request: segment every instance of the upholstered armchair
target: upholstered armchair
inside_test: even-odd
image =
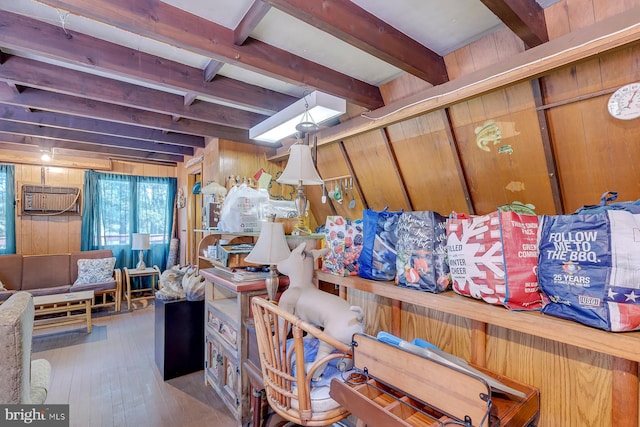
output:
[[[0,404],[43,404],[46,398],[50,379],[51,367],[48,361],[44,359],[31,360],[32,337],[34,321],[34,307],[32,295],[27,292],[17,292],[0,306]]]

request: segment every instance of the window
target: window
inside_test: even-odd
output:
[[[0,254],[12,254],[16,252],[15,229],[15,196],[14,173],[14,165],[0,165]]]
[[[100,223],[101,232],[95,236],[95,243],[100,247],[124,244],[130,244],[129,240],[132,233],[131,220],[131,214],[129,182],[105,178],[99,181],[99,204],[101,224]]]
[[[111,249],[118,260],[118,267],[133,267],[138,255],[131,252],[131,237],[133,233],[150,233],[151,249],[146,261],[150,265],[156,265],[164,269],[168,252],[173,222],[173,206],[176,192],[177,180],[172,178],[147,177],[100,173],[88,170],[85,175],[85,196],[83,202],[82,250],[101,249]]]

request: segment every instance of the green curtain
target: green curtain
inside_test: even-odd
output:
[[[85,172],[83,204],[81,250],[111,249],[117,259],[116,266],[120,268],[134,268],[138,260],[138,253],[131,250],[131,237],[133,233],[150,233],[150,250],[145,252],[145,262],[148,266],[157,265],[161,270],[165,270],[170,244],[177,184],[177,178],[150,177],[104,173],[91,170]]]
[[[0,254],[16,254],[15,212],[15,174],[13,165],[2,164],[0,167],[0,229],[3,225],[5,230],[0,230],[0,235],[3,235],[5,239],[4,244],[0,244]]]

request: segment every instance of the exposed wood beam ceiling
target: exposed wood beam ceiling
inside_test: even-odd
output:
[[[385,108],[379,86],[406,72],[437,87],[449,82],[443,56],[489,32],[507,26],[531,48],[548,42],[543,10],[535,0],[458,0],[447,6],[436,0],[325,0],[316,3],[305,0],[213,0],[205,5],[183,0],[39,0],[0,0],[0,127],[0,148],[27,144],[78,150],[121,158],[166,163],[182,162],[210,137],[266,146],[248,138],[249,128],[315,89],[341,97],[352,105],[371,110]]]
[[[184,156],[138,150],[115,148],[109,146],[96,144],[89,149],[86,147],[91,144],[84,144],[60,140],[56,140],[55,143],[43,138],[5,133],[0,132],[0,143],[21,144],[34,145],[40,147],[51,147],[76,150],[81,151],[90,151],[94,153],[108,154],[118,158],[146,160],[156,162],[182,162]]]
[[[267,113],[274,113],[295,102],[296,98],[257,86],[248,84],[221,76],[214,78],[224,63],[213,61],[204,71],[162,58],[72,31],[67,31],[68,37],[59,27],[8,12],[0,12],[0,26],[3,30],[0,34],[0,46],[17,51],[54,59],[79,66],[159,86],[171,91],[184,92],[227,102],[242,107]]]
[[[47,91],[65,94],[132,108],[192,119],[207,123],[225,125],[235,128],[248,128],[264,120],[266,116],[239,109],[227,107],[210,103],[196,103],[187,107],[184,102],[184,97],[115,80],[68,69],[15,56],[6,61],[0,68],[0,80]]]
[[[248,131],[203,122],[188,120],[182,120],[175,122],[167,115],[92,100],[84,98],[44,91],[32,88],[24,88],[18,95],[6,85],[0,85],[0,103],[25,107],[34,109],[68,114],[140,126],[149,128],[200,136],[217,135],[221,138],[237,141],[248,141]]]
[[[535,2],[524,0],[480,0],[486,6],[497,16],[517,35],[521,38],[528,47],[534,47],[549,41],[543,9]]]
[[[89,3],[83,0],[40,0],[45,4],[138,34],[228,63],[248,68],[288,82],[313,87],[344,98],[353,103],[369,108],[376,108],[383,105],[382,98],[377,87],[358,80],[255,39],[248,39],[240,47],[234,43],[234,32],[230,29],[184,11],[157,0],[148,0],[141,4],[135,4],[129,0],[93,0]]]
[[[577,63],[599,54],[637,43],[640,39],[640,8],[635,8],[629,12],[611,17],[587,28],[583,28],[521,53],[501,62],[471,73],[442,85],[430,88],[372,112],[364,117],[358,117],[329,129],[320,130],[317,135],[317,144],[322,145],[332,143],[453,105],[487,93],[498,87],[505,87],[543,75],[561,67]]]
[[[47,127],[71,130],[77,130],[112,136],[174,144],[190,147],[205,147],[204,138],[200,136],[163,132],[159,130],[81,117],[68,114],[62,114],[43,111],[32,111],[6,105],[0,105],[0,120],[4,120]]]
[[[320,2],[316,2],[304,0],[264,0],[269,4],[332,35],[403,70],[435,85],[448,81],[446,68],[442,57],[386,23],[372,14],[362,10],[349,0],[327,0]]]
[[[249,38],[250,34],[264,17],[270,9],[270,5],[260,0],[254,0],[249,10],[245,14],[241,21],[234,30],[234,43],[237,45],[242,45]]]

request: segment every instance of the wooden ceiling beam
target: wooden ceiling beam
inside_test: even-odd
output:
[[[196,101],[197,95],[192,93],[188,93],[184,95],[183,99],[183,103],[185,107],[187,107],[191,105]]]
[[[481,0],[484,5],[488,8],[530,48],[540,45],[549,41],[545,17],[543,8],[534,0]]]
[[[172,154],[160,153],[139,150],[119,148],[91,144],[66,141],[48,140],[42,138],[11,134],[7,133],[0,133],[0,144],[6,143],[9,144],[22,144],[43,147],[58,148],[92,152],[93,153],[100,153],[110,157],[125,157],[134,160],[140,160],[179,163],[184,161],[184,156]]]
[[[270,5],[261,0],[254,0],[252,4],[232,33],[234,33],[234,43],[237,45],[241,45],[246,41],[250,34],[264,17],[270,9]]]
[[[185,65],[123,46],[68,30],[66,34],[60,27],[6,11],[0,11],[0,46],[22,52],[53,59],[62,59],[72,64],[114,74],[131,79],[139,80],[175,91],[193,92],[201,96],[234,104],[266,114],[272,114],[295,102],[298,98],[222,76],[217,76],[209,70],[204,70],[205,76],[203,80],[203,70]],[[207,81],[207,73],[211,74]]]
[[[217,61],[212,59],[208,62],[203,71],[203,80],[206,82],[212,82],[220,70],[224,66],[224,62]]]
[[[46,162],[46,166],[65,168],[82,169],[91,169],[99,171],[109,171],[113,170],[112,160],[106,155],[92,152],[91,153],[81,151],[56,148],[54,157],[50,161]],[[11,143],[4,143],[0,141],[0,162],[5,163],[44,166],[39,148],[31,145]],[[146,163],[152,163],[149,161],[143,161]]]
[[[267,118],[266,116],[247,111],[209,103],[198,103],[188,106],[184,106],[184,100],[182,96],[111,79],[16,56],[12,56],[0,66],[0,80],[16,83],[21,85],[74,96],[78,96],[98,101],[196,120],[204,122],[247,129]]]
[[[278,79],[309,88],[314,88],[345,99],[352,103],[371,109],[381,107],[384,103],[379,88],[260,41],[250,38],[241,46],[234,44],[234,31],[158,0],[147,0],[143,2],[132,2],[128,0],[94,0],[88,3],[84,0],[38,0],[46,5],[117,27],[124,30],[195,52],[208,57],[271,76]]]
[[[13,82],[5,82],[10,89],[16,94],[20,94],[22,90],[22,88],[17,85]],[[25,107],[23,110],[28,113],[31,112],[31,109]],[[6,55],[5,60],[9,57],[7,56]]]
[[[14,82],[6,82],[7,85],[14,93],[19,94],[20,94],[21,90]]]
[[[349,0],[324,0],[320,2],[304,0],[263,0],[272,6],[352,45],[376,57],[434,85],[440,84],[449,80],[444,60],[441,56],[372,14],[361,8]]]
[[[0,133],[10,133],[18,135],[37,137],[45,139],[63,140],[72,142],[94,144],[111,147],[125,148],[171,154],[175,154],[192,156],[194,152],[193,148],[189,147],[132,139],[64,129],[47,127],[22,123],[6,121],[0,121]]]
[[[5,104],[67,114],[71,115],[139,126],[170,132],[176,132],[192,135],[216,137],[238,142],[250,142],[247,130],[240,129],[185,119],[174,123],[169,116],[152,112],[76,97],[29,88],[22,91],[19,95],[15,94],[5,85],[0,85],[0,104]]]
[[[605,53],[640,41],[640,8],[634,8],[557,38],[538,46],[511,56],[497,63],[462,76],[441,85],[430,88],[402,99],[363,116],[356,117],[331,128],[322,129],[316,133],[319,146],[341,140],[403,121],[463,102],[500,89],[547,74],[562,67],[584,61]]]
[[[0,104],[0,121],[10,121],[34,125],[51,127],[69,130],[76,130],[105,135],[118,136],[126,138],[152,141],[198,148],[205,146],[204,138],[200,136],[172,133],[164,133],[159,130],[83,117],[45,111],[37,111],[25,112],[23,108]]]

